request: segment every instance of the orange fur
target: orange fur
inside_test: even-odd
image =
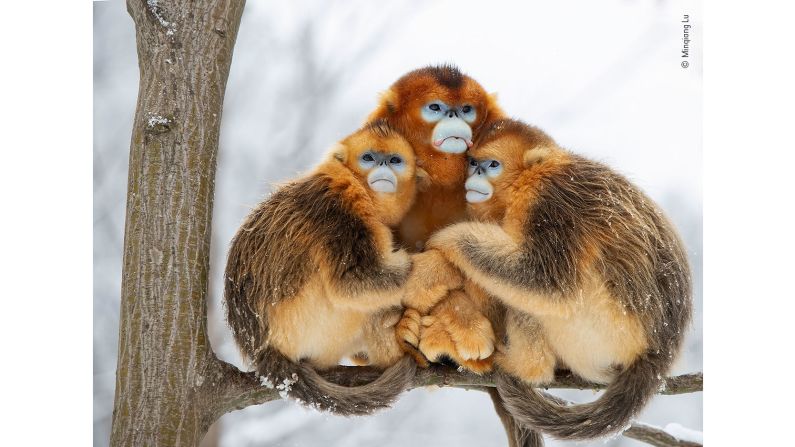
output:
[[[466,214],[466,206],[463,184],[466,168],[466,154],[452,154],[439,151],[432,145],[431,138],[434,125],[423,120],[420,113],[421,108],[430,100],[440,100],[450,105],[472,104],[477,110],[477,119],[471,124],[473,139],[477,138],[479,130],[488,123],[504,116],[493,95],[488,94],[475,80],[451,67],[427,67],[406,74],[393,84],[381,97],[378,107],[368,116],[368,121],[384,119],[401,131],[406,137],[415,151],[418,166],[428,173],[427,186],[419,191],[417,199],[401,223],[399,231],[401,240],[409,249],[419,249],[433,232],[451,223],[462,220]],[[444,76],[456,77],[459,83],[443,85]]]
[[[469,210],[479,221],[457,223],[436,232],[426,246],[445,255],[436,268],[449,269],[447,261],[462,271],[468,285],[473,282],[483,293],[475,293],[468,287],[469,296],[488,295],[492,300],[476,300],[490,317],[500,338],[494,360],[499,372],[496,383],[501,403],[519,423],[561,439],[589,439],[611,433],[626,425],[657,391],[682,344],[692,305],[688,263],[680,240],[657,206],[632,184],[606,166],[564,151],[540,130],[512,120],[500,120],[489,127],[469,154],[481,165],[485,160],[492,171],[477,171],[477,182],[487,182],[494,190],[485,201],[470,205]],[[600,398],[587,404],[565,407],[537,392],[532,387],[552,380],[556,366],[561,366],[590,381],[610,384]],[[448,339],[433,342],[460,354],[467,349],[456,345],[457,331],[470,331],[437,316],[431,333],[448,333]]]
[[[473,106],[478,117],[469,124],[473,140],[477,139],[481,128],[504,116],[493,95],[488,94],[474,79],[461,73],[454,67],[442,66],[423,68],[407,73],[382,94],[378,107],[369,115],[368,120],[384,119],[401,130],[411,144],[416,154],[418,168],[427,174],[419,188],[416,202],[400,223],[398,235],[404,246],[411,250],[421,250],[432,233],[450,224],[463,220],[466,215],[465,191],[463,185],[466,172],[466,155],[442,152],[431,143],[435,124],[422,119],[421,109],[431,101],[441,101],[451,107]],[[449,290],[461,287],[461,277],[451,268],[428,269],[426,265],[433,265],[432,253],[414,256],[415,267],[406,291],[405,305],[426,314],[438,301],[445,299]],[[469,345],[470,350],[486,352],[493,349],[493,335],[489,326],[488,333]],[[421,335],[404,330],[405,341],[410,343]],[[456,306],[441,306],[436,312],[443,316]],[[407,316],[407,321],[400,326],[412,329],[417,323]],[[477,362],[465,355],[454,360]],[[437,338],[441,341],[447,332],[439,331]],[[461,341],[467,341],[467,336],[462,334]],[[475,319],[480,315],[472,315],[470,321]],[[449,347],[452,340],[445,340]],[[443,320],[453,322],[452,317]],[[426,332],[426,347],[429,346]]]

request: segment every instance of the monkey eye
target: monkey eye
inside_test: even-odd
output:
[[[496,168],[500,166],[500,163],[498,161],[494,160],[492,160],[488,167],[491,168]]]
[[[469,165],[472,167],[477,167],[478,165],[477,161],[473,158],[471,158],[469,162]]]
[[[374,161],[374,157],[368,152],[369,153],[366,153],[361,157],[363,161],[370,162]]]
[[[399,157],[397,156],[393,156],[392,158],[391,156],[390,163],[393,164],[398,164],[402,163],[403,160]]]
[[[430,110],[435,111],[439,111],[441,110],[441,106],[439,104],[433,103],[428,106]]]
[[[467,105],[462,108],[462,112],[466,114],[466,113],[470,113],[472,110],[472,106],[468,105]]]

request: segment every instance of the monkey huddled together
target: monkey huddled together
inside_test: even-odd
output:
[[[251,212],[232,241],[225,273],[225,301],[228,321],[238,346],[267,386],[275,386],[303,404],[345,415],[366,414],[389,405],[411,385],[417,365],[449,360],[475,373],[494,372],[495,389],[490,392],[514,445],[543,445],[541,434],[578,441],[621,431],[657,392],[681,347],[692,309],[689,266],[682,242],[658,206],[625,178],[608,167],[565,150],[543,131],[506,116],[491,93],[453,66],[432,66],[408,72],[386,91],[362,128],[340,141],[314,171],[281,187]],[[569,406],[534,388],[551,382],[558,368],[609,387],[592,403]],[[338,365],[343,358],[384,370],[375,381],[356,387],[332,383],[318,372]]]

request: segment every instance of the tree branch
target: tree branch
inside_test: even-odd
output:
[[[701,447],[702,444],[677,438],[671,434],[659,428],[640,422],[633,422],[631,427],[622,433],[622,435],[657,447]]]
[[[216,379],[207,385],[217,388],[212,394],[222,396],[216,403],[213,413],[219,417],[226,412],[281,399],[278,391],[261,385],[259,378],[255,372],[244,372],[225,362],[217,359],[218,367]],[[445,366],[432,365],[426,369],[418,369],[412,385],[412,389],[427,386],[443,386],[466,389],[483,390],[487,387],[494,387],[492,374],[479,375]],[[661,429],[639,422],[634,422],[622,435],[659,447],[697,447],[701,444],[679,439]],[[321,374],[330,381],[347,386],[357,386],[374,381],[382,371],[369,367],[338,366]],[[659,393],[665,395],[675,395],[703,391],[703,374],[699,372],[668,377]],[[554,381],[544,389],[563,389],[596,390],[604,389],[605,385],[588,382],[577,377],[568,371],[559,371]],[[559,398],[554,399],[563,404],[572,403]]]
[[[278,391],[262,386],[255,372],[242,372],[230,364],[219,360],[226,372],[224,380],[226,387],[223,401],[231,404],[226,411],[242,408],[275,400],[280,398]],[[476,389],[495,386],[491,374],[479,375],[440,365],[433,365],[426,369],[418,369],[411,388],[416,388],[435,385],[467,389]],[[380,375],[382,371],[369,367],[338,366],[321,374],[330,381],[347,386],[356,386],[371,382]],[[703,374],[699,372],[666,378],[665,386],[658,394],[673,395],[703,391]],[[577,377],[567,371],[560,371],[556,376],[555,381],[545,387],[547,389],[566,389],[597,390],[604,389],[605,385],[588,382]]]

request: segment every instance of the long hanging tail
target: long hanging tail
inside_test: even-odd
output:
[[[495,409],[504,427],[508,440],[508,447],[544,447],[544,440],[540,433],[536,432],[517,423],[505,407],[504,403],[497,390],[492,387],[488,387],[487,391],[492,400]]]
[[[311,366],[303,362],[295,363],[276,350],[268,347],[257,356],[257,371],[264,385],[272,387],[303,404],[323,411],[327,411],[342,415],[366,415],[380,409],[389,407],[403,391],[408,389],[415,374],[416,365],[412,359],[407,356],[388,368],[375,381],[359,386],[345,386],[333,383],[320,376]]]
[[[598,399],[586,404],[567,406],[540,392],[516,378],[499,372],[496,378],[496,387],[507,409],[518,423],[559,439],[574,440],[584,440],[603,436],[622,430],[658,391],[671,362],[667,356],[647,353],[639,358],[630,366],[619,374]]]

